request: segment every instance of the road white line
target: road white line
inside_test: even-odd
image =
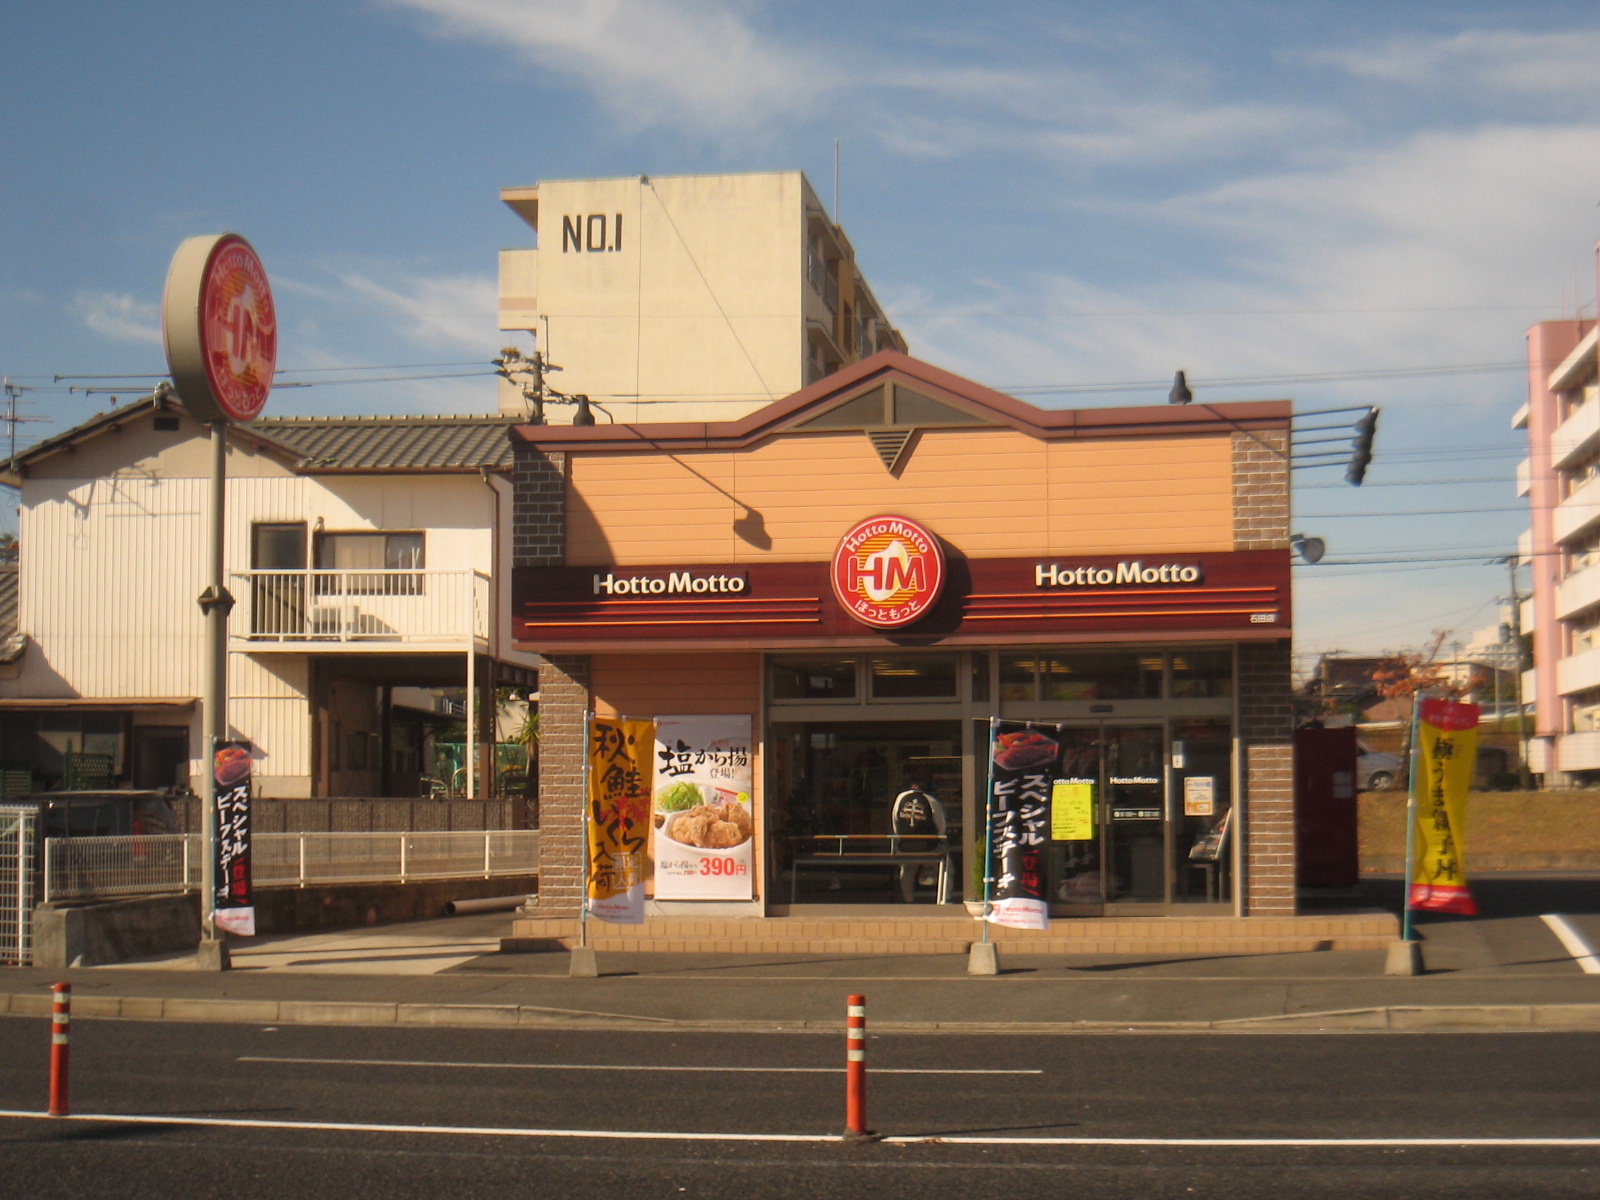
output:
[[[736,1073],[768,1074],[781,1073],[841,1074],[845,1067],[811,1067],[719,1066],[620,1064],[583,1064],[361,1059],[271,1056],[238,1056],[236,1062],[329,1065],[462,1068],[508,1070],[677,1072]],[[873,1067],[871,1075],[1043,1075],[1042,1069],[930,1069]]]
[[[395,1134],[433,1134],[454,1136],[709,1142],[786,1143],[824,1143],[844,1141],[841,1134],[812,1134],[591,1130],[298,1121],[130,1114],[74,1114],[68,1117],[52,1117],[37,1111],[0,1110],[0,1118],[141,1125]],[[1600,1147],[1600,1137],[1472,1137],[1306,1138],[1220,1137],[1198,1138],[933,1136],[912,1135],[885,1137],[883,1142],[897,1144],[1023,1145],[1077,1147],[1262,1148],[1474,1148],[1478,1147],[1571,1148]]]
[[[1462,1148],[1483,1147],[1600,1147],[1600,1137],[1560,1137],[1362,1138],[1230,1138],[1222,1137],[1198,1138],[935,1136],[885,1136],[884,1142],[898,1144],[950,1144],[1103,1147],[1239,1148],[1270,1147],[1311,1148],[1370,1147]]]
[[[1586,942],[1579,932],[1568,923],[1564,916],[1556,914],[1545,914],[1541,918],[1548,926],[1585,973],[1592,974],[1600,974],[1600,954]]]
[[[0,1110],[0,1119],[8,1118],[166,1126],[243,1128],[396,1134],[440,1134],[466,1136],[675,1141],[734,1141],[780,1143],[817,1143],[842,1141],[840,1134],[767,1134],[584,1130],[465,1126],[443,1126],[341,1122],[327,1122],[123,1114],[78,1114],[53,1118],[41,1112]]]

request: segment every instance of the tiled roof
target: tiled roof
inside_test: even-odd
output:
[[[423,471],[495,469],[512,467],[513,457],[507,431],[517,421],[499,416],[401,416],[391,417],[307,418],[259,418],[248,426],[249,431],[300,457],[298,468],[307,471]]]

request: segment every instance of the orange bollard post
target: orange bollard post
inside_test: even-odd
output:
[[[54,1117],[68,1116],[68,1067],[71,984],[63,982],[53,985],[50,1074],[48,1115]]]
[[[866,1040],[865,999],[864,995],[850,995],[847,999],[847,1127],[845,1135],[846,1139],[867,1139],[873,1136],[867,1127],[865,1046]]]

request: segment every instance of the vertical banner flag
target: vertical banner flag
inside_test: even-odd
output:
[[[254,937],[256,930],[252,896],[250,802],[252,766],[249,744],[241,742],[221,742],[216,744],[212,765],[217,809],[217,828],[213,925],[216,931]]]
[[[653,797],[655,898],[678,900],[748,900],[753,898],[754,866],[752,779],[752,721],[748,715],[661,716],[657,719]]]
[[[1409,904],[1412,908],[1471,915],[1478,911],[1467,887],[1463,861],[1465,803],[1476,760],[1477,729],[1480,715],[1479,705],[1433,699],[1420,702],[1416,743],[1419,756],[1413,780],[1415,817],[1414,857],[1411,866]]]
[[[1050,815],[1053,781],[1059,774],[1060,742],[1056,739],[1021,722],[998,722],[992,725],[990,746],[992,791],[988,799],[990,855],[994,879],[989,921],[1014,928],[1045,929],[1048,923],[1048,905],[1045,893],[1044,852],[1052,832]]]
[[[648,831],[650,756],[654,743],[654,726],[652,721],[591,717],[588,744],[588,801],[586,819],[588,861],[585,910],[610,923],[641,924],[644,919],[644,854]]]

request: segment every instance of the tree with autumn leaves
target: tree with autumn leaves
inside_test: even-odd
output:
[[[1371,676],[1378,696],[1384,699],[1403,700],[1411,697],[1414,703],[1408,708],[1402,706],[1406,753],[1410,752],[1413,725],[1415,717],[1415,699],[1424,691],[1456,700],[1468,690],[1468,686],[1453,681],[1439,660],[1439,653],[1450,631],[1436,630],[1422,651],[1401,651],[1386,655],[1374,668]]]

